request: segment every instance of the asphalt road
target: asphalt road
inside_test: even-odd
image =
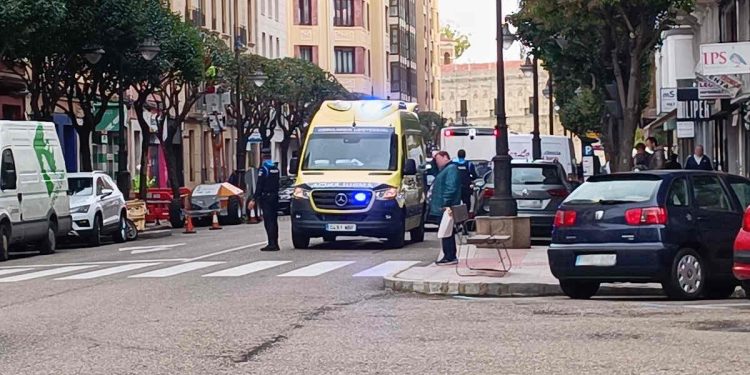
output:
[[[292,250],[288,240],[283,241],[281,253],[260,253],[264,238],[261,226],[244,225],[190,235],[176,234],[167,238],[94,248],[68,248],[50,256],[19,256],[0,265],[0,374],[434,374],[447,373],[516,374],[747,373],[750,324],[750,304],[744,300],[692,302],[671,302],[660,298],[598,299],[582,302],[559,298],[503,299],[436,298],[383,292],[382,273],[435,260],[437,241],[431,232],[426,243],[410,245],[401,250],[384,250],[378,241],[343,241],[328,245],[317,241],[313,250]],[[288,222],[282,222],[282,233],[288,233]]]

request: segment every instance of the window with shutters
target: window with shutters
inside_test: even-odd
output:
[[[351,74],[355,73],[355,49],[352,47],[334,47],[336,67],[335,68],[335,73],[340,74]]]
[[[354,26],[354,0],[334,0],[334,26]]]

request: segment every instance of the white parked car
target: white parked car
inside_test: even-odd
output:
[[[71,233],[84,239],[94,246],[99,246],[103,235],[111,235],[114,241],[119,243],[125,241],[127,237],[126,230],[127,206],[123,195],[110,176],[103,172],[98,171],[94,172],[68,173],[68,180],[70,203],[70,210],[73,220],[73,229]]]

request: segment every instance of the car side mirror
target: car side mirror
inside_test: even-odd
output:
[[[108,189],[104,188],[106,189],[102,189],[102,193],[101,196],[103,197],[107,197],[113,194],[114,191],[112,189]]]
[[[292,175],[297,175],[299,168],[299,158],[294,157],[290,159],[289,166],[289,174]]]
[[[411,159],[407,159],[405,163],[404,168],[403,174],[409,176],[413,176],[417,174],[417,165],[415,160]]]

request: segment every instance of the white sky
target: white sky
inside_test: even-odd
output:
[[[462,63],[480,63],[496,61],[496,44],[495,40],[496,26],[496,0],[440,0],[439,15],[441,25],[449,24],[463,33],[469,35],[471,46],[457,62]],[[515,42],[513,47],[505,52],[504,60],[520,60],[520,44]],[[504,16],[515,12],[518,8],[518,0],[503,0],[503,12]]]

